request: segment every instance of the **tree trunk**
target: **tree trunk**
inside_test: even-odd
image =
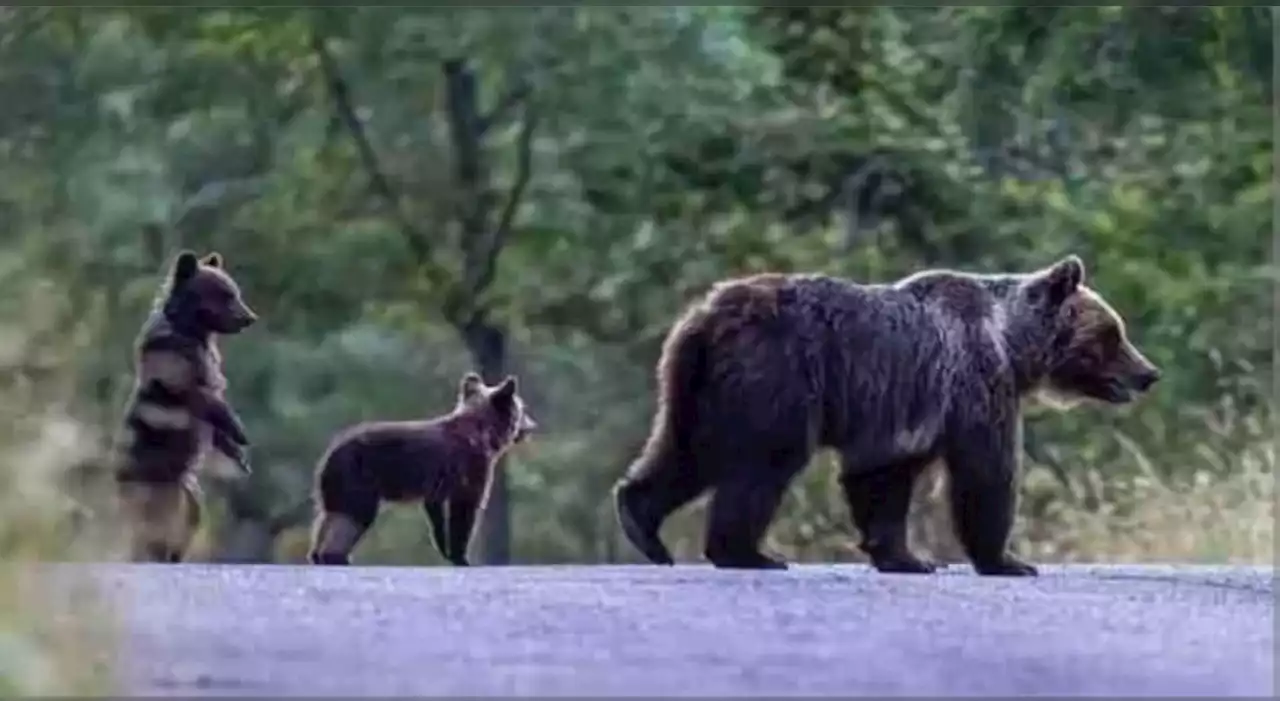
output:
[[[510,560],[510,525],[507,482],[504,457],[495,468],[487,506],[482,515],[478,531],[478,561],[483,564],[496,565],[508,564]],[[506,375],[506,337],[504,332],[479,317],[464,325],[460,331],[471,356],[486,384],[498,384]]]

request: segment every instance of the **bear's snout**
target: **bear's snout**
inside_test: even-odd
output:
[[[1126,342],[1124,346],[1124,361],[1126,368],[1124,375],[1124,380],[1127,385],[1138,393],[1146,393],[1161,377],[1161,371],[1130,343]]]
[[[236,311],[234,315],[235,319],[235,324],[240,331],[251,326],[258,320],[258,316],[246,305],[242,303]]]
[[[1134,374],[1131,379],[1131,384],[1138,392],[1145,392],[1151,388],[1161,377],[1160,371],[1154,367],[1149,367]]]
[[[514,442],[521,443],[539,428],[538,424],[528,414],[523,414],[517,426]]]

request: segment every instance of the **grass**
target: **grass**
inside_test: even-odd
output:
[[[96,582],[77,569],[51,569],[48,563],[95,559],[114,559],[110,543],[99,539],[98,534],[113,532],[107,528],[75,529],[74,524],[80,502],[71,499],[76,467],[88,464],[86,450],[98,445],[95,428],[72,418],[65,408],[74,405],[69,356],[75,349],[58,337],[56,345],[62,352],[50,351],[48,344],[57,334],[28,323],[0,324],[0,562],[0,696],[58,695],[63,696],[113,695],[114,691],[115,612]],[[22,300],[14,306],[39,316],[40,298]]]
[[[73,421],[47,416],[17,424],[22,437],[8,435],[0,454],[0,554],[5,562],[0,568],[0,696],[55,695],[108,695],[114,690],[112,655],[115,624],[111,608],[94,581],[73,570],[59,571],[54,578],[46,563],[82,560],[91,553],[102,554],[91,540],[73,532],[69,522],[73,509],[59,478],[82,456],[78,447],[91,444]]]
[[[1144,461],[1138,475],[1108,480],[1108,499],[1095,505],[1082,504],[1077,500],[1052,500],[1024,542],[1029,554],[1039,559],[1066,562],[1181,562],[1215,564],[1274,565],[1275,558],[1275,448],[1264,442],[1238,456],[1228,473],[1215,475],[1204,469],[1177,483],[1160,476]],[[1077,478],[1100,483],[1102,478],[1096,472]],[[1033,474],[1028,481],[1045,477]]]

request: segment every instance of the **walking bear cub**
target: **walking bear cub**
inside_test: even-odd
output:
[[[135,346],[135,383],[124,412],[124,429],[116,456],[115,482],[130,534],[131,559],[138,561],[181,562],[201,521],[198,485],[192,470],[204,460],[230,460],[242,474],[251,472],[245,449],[248,444],[241,421],[224,398],[226,383],[216,339],[217,334],[237,334],[253,324],[257,317],[247,305],[236,282],[226,273],[222,257],[214,252],[200,260],[192,251],[182,251],[176,258],[153,311],[143,327]]]
[[[455,409],[447,415],[427,420],[368,422],[338,432],[317,466],[315,489],[316,511],[308,562],[319,565],[349,565],[351,552],[376,519],[382,501],[420,503],[426,513],[437,549],[452,565],[468,566],[467,551],[480,513],[487,502],[493,466],[511,446],[524,440],[537,427],[517,391],[517,379],[509,376],[497,386],[487,386],[476,373],[468,373],[461,379]]]
[[[831,448],[839,455],[842,492],[872,565],[881,572],[928,573],[936,568],[908,550],[906,522],[913,483],[928,464],[939,459],[948,466],[952,511],[958,538],[978,574],[1030,576],[1038,572],[1007,550],[1016,504],[1022,400],[1038,394],[1064,407],[1082,398],[1118,405],[1132,401],[1156,382],[1160,373],[1127,339],[1123,320],[1098,294],[1083,284],[1086,269],[1078,257],[1070,256],[1035,272],[981,275],[945,270],[924,271],[890,284],[863,284],[815,274],[765,274],[721,282],[683,315],[666,338],[658,368],[659,403],[648,444],[614,489],[615,508],[625,536],[649,560],[660,565],[674,562],[657,534],[666,517],[712,487],[704,555],[717,568],[783,569],[787,563],[762,554],[759,547],[789,484],[819,448]]]

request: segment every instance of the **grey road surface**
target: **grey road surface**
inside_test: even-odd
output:
[[[1274,576],[1270,569],[1044,567],[1038,579],[981,578],[962,566],[932,576],[878,575],[862,566],[795,566],[787,572],[730,572],[699,565],[578,567],[432,568],[102,565],[102,577],[124,604],[129,633],[127,682],[131,693],[154,695],[596,695],[1116,695],[1275,696]]]

